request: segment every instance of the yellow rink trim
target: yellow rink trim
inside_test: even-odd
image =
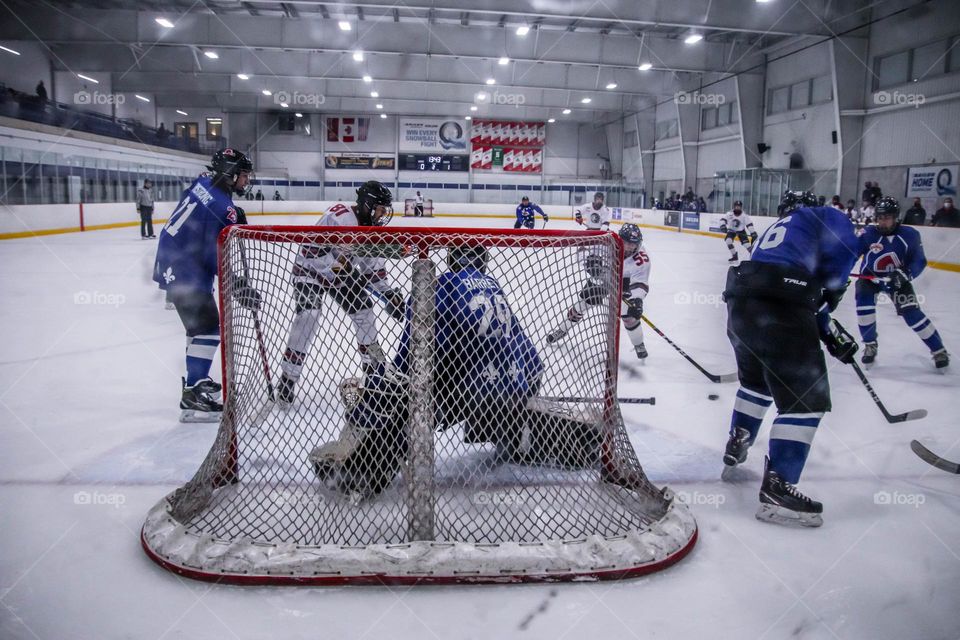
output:
[[[16,232],[0,233],[0,240],[26,238],[80,232],[80,226],[72,227]],[[140,220],[92,225],[85,225],[84,231],[104,230],[139,226]],[[515,219],[515,215],[498,214],[479,216],[472,214],[439,213],[432,217],[471,218]],[[261,213],[251,212],[247,216],[321,216],[326,212],[265,212]],[[928,261],[928,266],[935,269],[960,273],[960,264],[940,261]],[[692,234],[710,237],[723,238],[724,234],[707,231],[683,229],[681,233]],[[668,231],[677,232],[678,228],[660,225],[637,223],[639,227]],[[168,219],[156,219],[153,224],[162,225],[166,223]],[[623,220],[614,220],[611,224],[623,224]]]

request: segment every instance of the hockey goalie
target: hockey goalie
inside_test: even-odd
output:
[[[499,282],[485,272],[489,256],[483,246],[460,246],[448,250],[446,271],[437,279],[435,297],[434,396],[434,426],[437,431],[462,427],[464,442],[494,444],[498,461],[528,465],[546,465],[572,469],[593,468],[599,464],[602,437],[599,411],[571,410],[553,401],[537,398],[544,367],[536,348],[513,313]],[[346,422],[337,440],[318,445],[307,457],[314,471],[327,488],[345,495],[373,498],[390,486],[406,459],[409,410],[411,311],[408,303],[404,329],[395,359],[366,374],[361,382],[351,378],[340,384]]]

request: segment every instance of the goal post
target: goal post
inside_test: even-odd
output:
[[[616,401],[622,242],[610,232],[233,226],[222,232],[218,249],[225,412],[212,448],[190,481],[158,502],[147,515],[140,538],[147,555],[172,572],[198,579],[245,584],[388,584],[517,582],[628,578],[663,569],[686,556],[697,540],[697,524],[687,507],[647,478],[627,433]],[[295,287],[305,256],[338,256],[360,279],[359,298],[345,303],[344,289]],[[545,335],[562,322],[586,286],[601,294],[563,341],[548,346]],[[358,325],[369,331],[371,318],[386,361],[365,376],[358,348]],[[404,318],[391,314],[365,273],[383,273],[408,301]],[[278,406],[269,393],[293,364],[301,368],[293,404]],[[237,303],[232,291],[240,275],[262,295],[257,316]],[[584,269],[587,256],[604,264],[610,275],[598,277]]]

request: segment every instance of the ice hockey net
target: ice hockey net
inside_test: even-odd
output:
[[[160,501],[148,515],[142,531],[142,545],[150,557],[173,572],[199,579],[260,584],[511,582],[628,578],[665,568],[685,556],[697,541],[697,524],[685,506],[648,480],[629,440],[616,401],[622,244],[613,233],[396,228],[382,229],[233,226],[220,236],[220,266],[225,412],[213,446],[192,480]],[[295,309],[291,276],[295,258],[303,246],[317,246],[354,256],[385,256],[390,277],[409,299],[407,320],[396,320],[374,299],[380,342],[389,360],[395,357],[405,324],[410,332],[408,378],[403,388],[405,455],[381,492],[364,494],[342,489],[320,479],[307,458],[316,446],[337,440],[347,423],[347,412],[367,390],[353,382],[362,374],[353,325],[343,309],[326,295],[321,307],[319,330],[306,359],[294,404],[283,409],[271,402]],[[490,423],[509,439],[468,435],[470,420],[437,425],[436,405],[443,381],[437,365],[436,279],[449,269],[444,258],[453,247],[483,245],[488,251],[487,274],[500,282],[513,319],[533,342],[543,365],[535,398],[526,399],[523,415],[546,416],[561,427],[546,438],[514,411],[493,412]],[[583,256],[597,255],[610,272],[599,284],[608,292],[561,341],[548,347],[544,337],[563,317],[587,281]],[[257,314],[237,303],[233,289],[242,277],[260,292],[263,301]]]

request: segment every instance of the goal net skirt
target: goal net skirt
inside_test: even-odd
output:
[[[682,559],[697,542],[697,524],[686,506],[648,480],[628,437],[616,402],[622,247],[616,234],[591,232],[233,226],[220,235],[219,273],[225,410],[214,444],[191,481],[161,500],[148,514],[140,536],[146,553],[164,568],[192,578],[246,584],[379,584],[515,582],[620,579],[658,571]],[[242,306],[244,286],[259,291],[258,309]],[[561,325],[569,328],[562,340],[549,344],[546,335]],[[371,328],[383,355],[370,361]],[[281,397],[280,387],[295,378],[293,397]],[[339,281],[320,280],[336,264]],[[569,322],[571,309],[584,310],[580,321]],[[402,312],[388,303],[398,296],[405,300]]]

